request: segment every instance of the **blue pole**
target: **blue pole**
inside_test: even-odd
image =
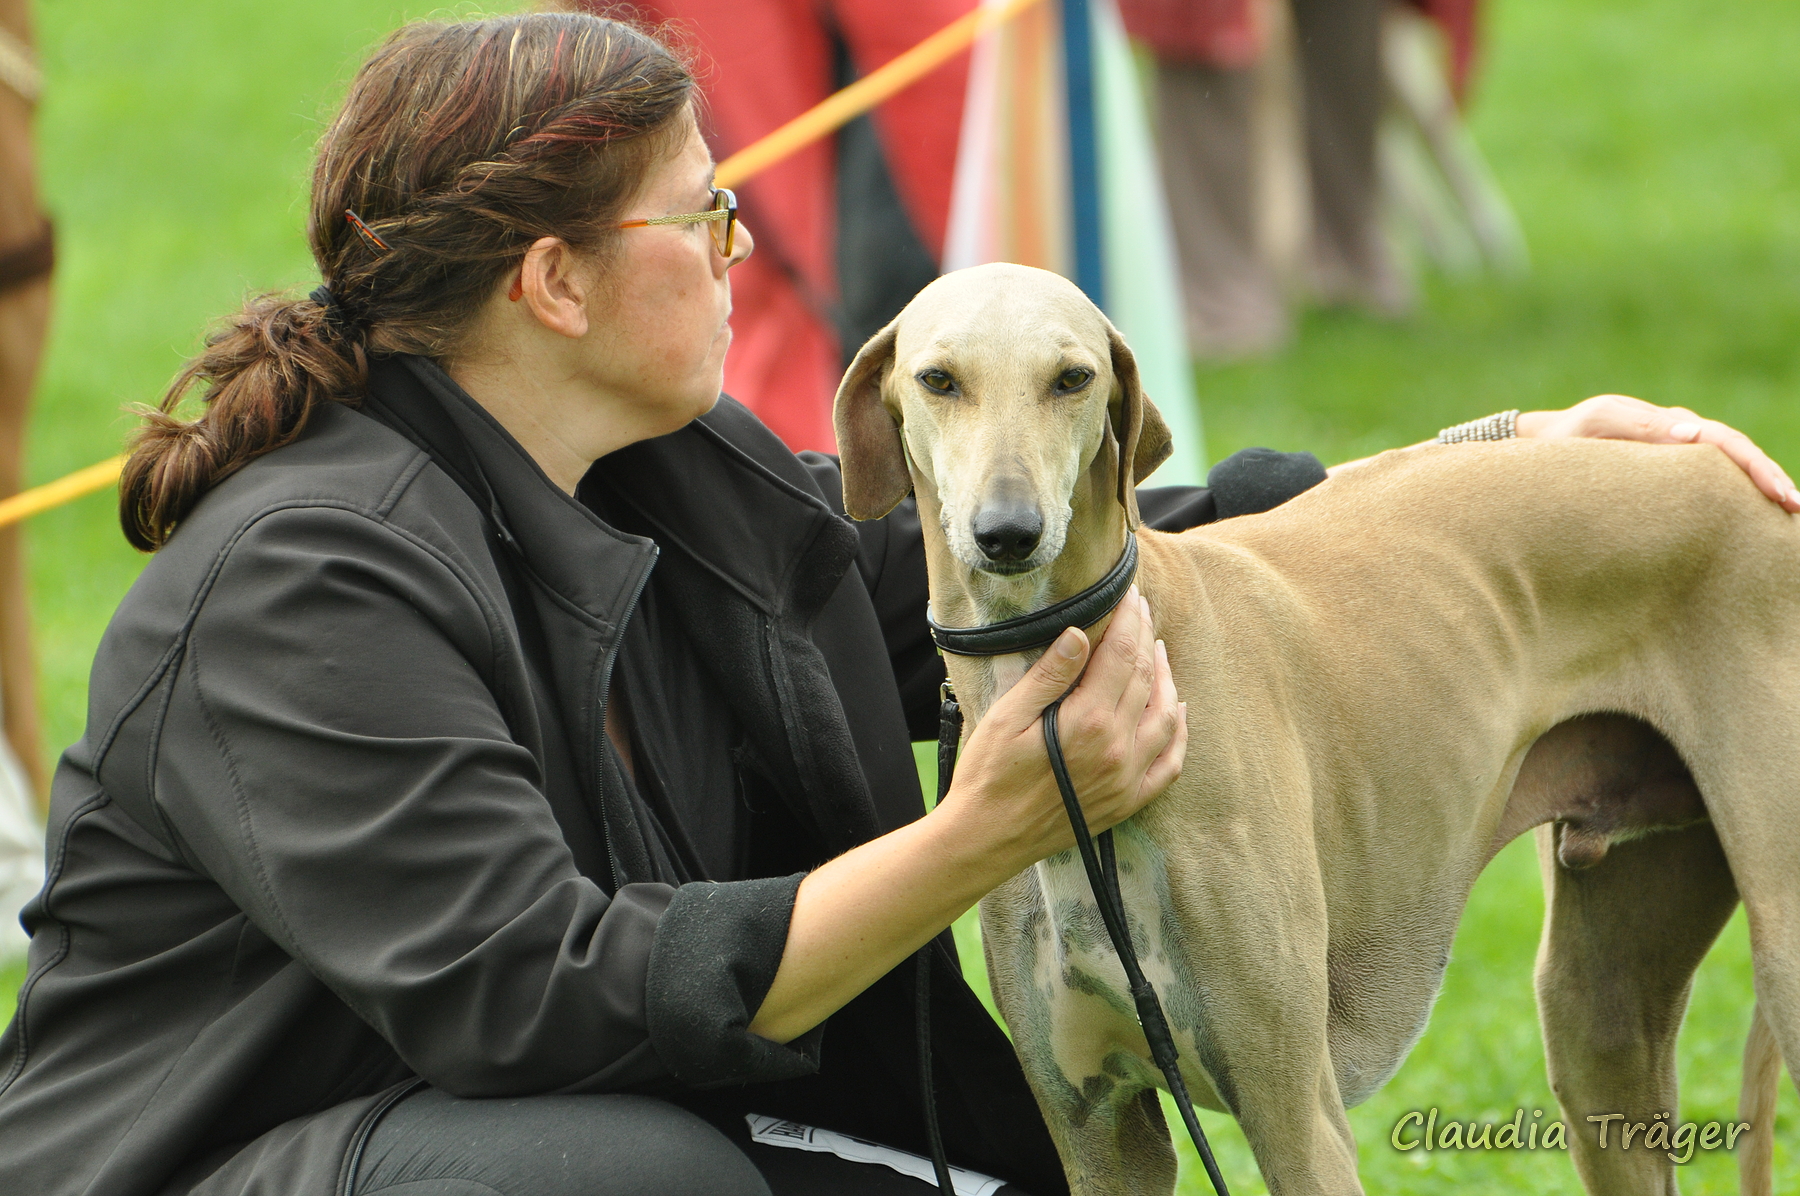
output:
[[[1070,180],[1074,251],[1074,280],[1101,309],[1106,308],[1097,132],[1092,21],[1089,0],[1061,0],[1067,94]]]

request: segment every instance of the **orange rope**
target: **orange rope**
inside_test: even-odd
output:
[[[0,527],[6,526],[114,484],[120,475],[126,458],[121,455],[77,471],[57,480],[19,493],[0,502]]]
[[[1001,4],[976,8],[871,73],[718,164],[716,186],[732,187],[826,135],[885,101],[970,46],[978,37],[1034,5],[1041,0],[1008,0]]]
[[[720,163],[716,172],[716,186],[733,187],[876,107],[970,46],[977,38],[1042,0],[1007,0],[1002,4],[978,7],[854,83]],[[0,528],[115,484],[126,459],[121,455],[0,501]]]

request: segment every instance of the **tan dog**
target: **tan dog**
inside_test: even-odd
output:
[[[838,393],[836,417],[850,514],[876,518],[914,491],[924,524],[935,615],[952,627],[987,623],[1035,609],[1094,583],[1138,535],[1141,583],[1191,715],[1184,775],[1116,836],[1135,943],[1169,1013],[1195,1099],[1238,1118],[1273,1194],[1361,1192],[1346,1109],[1383,1085],[1423,1030],[1470,886],[1500,846],[1536,826],[1549,903],[1537,982],[1551,1075],[1576,1165],[1591,1193],[1674,1193],[1673,1165],[1664,1150],[1600,1148],[1589,1115],[1622,1112],[1643,1123],[1677,1110],[1674,1047],[1693,971],[1742,895],[1749,911],[1759,1003],[1746,1075],[1746,1107],[1766,1110],[1738,1150],[1751,1190],[1768,1191],[1769,1116],[1781,1057],[1800,1051],[1800,532],[1715,449],[1579,441],[1426,447],[1387,453],[1265,514],[1169,535],[1138,529],[1133,486],[1166,455],[1167,435],[1118,333],[1072,284],[1043,271],[996,265],[951,274],[927,288],[858,354]],[[1170,1193],[1176,1164],[1152,1088],[1160,1084],[1078,860],[1069,852],[1027,870],[981,904],[991,984],[1077,1193]],[[953,682],[975,720],[1029,664],[1015,658],[947,658]]]

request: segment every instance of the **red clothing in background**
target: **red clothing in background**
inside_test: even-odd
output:
[[[738,187],[742,216],[758,242],[755,254],[732,272],[734,342],[726,361],[725,389],[749,406],[793,449],[835,450],[830,409],[845,358],[831,315],[838,291],[835,144],[826,137]],[[854,0],[647,0],[637,6],[647,22],[672,21],[698,52],[696,65],[707,100],[704,122],[716,157],[722,160],[818,103],[836,89],[834,33],[847,49],[858,74],[866,74],[970,10],[975,0],[911,0],[903,5]],[[935,259],[940,255],[948,213],[967,74],[966,52],[885,103],[874,116],[894,184],[921,240]]]
[[[1159,60],[1179,64],[1194,64],[1225,68],[1245,67],[1253,63],[1261,52],[1261,39],[1251,0],[1118,0],[1122,19],[1129,34],[1149,47]]]
[[[1146,44],[1159,60],[1174,64],[1234,68],[1249,66],[1261,52],[1261,37],[1252,0],[1118,0],[1123,22],[1132,37]],[[1464,96],[1475,53],[1478,0],[1409,0],[1443,28],[1450,42],[1452,87],[1459,100]]]
[[[1479,0],[1410,0],[1413,4],[1442,27],[1449,40],[1452,90],[1460,103],[1466,99],[1467,87],[1475,56]]]

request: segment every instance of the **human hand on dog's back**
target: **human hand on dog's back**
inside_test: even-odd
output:
[[[1553,439],[1584,437],[1629,440],[1655,444],[1714,444],[1749,476],[1763,494],[1791,513],[1800,513],[1800,491],[1782,468],[1743,433],[1719,421],[1706,419],[1683,407],[1663,408],[1628,395],[1609,394],[1593,396],[1565,410],[1525,412],[1517,417],[1516,432],[1520,438]]]
[[[1178,702],[1163,643],[1155,639],[1147,603],[1134,587],[1116,610],[1090,661],[1087,637],[1078,629],[1068,629],[1019,682],[995,701],[965,745],[952,788],[941,807],[944,817],[955,820],[982,858],[975,866],[996,873],[995,884],[1039,860],[1074,846],[1073,834],[1047,760],[1041,724],[1042,709],[1068,691],[1058,720],[1064,756],[1091,829],[1097,834],[1136,813],[1180,775],[1186,744],[1185,704]]]

